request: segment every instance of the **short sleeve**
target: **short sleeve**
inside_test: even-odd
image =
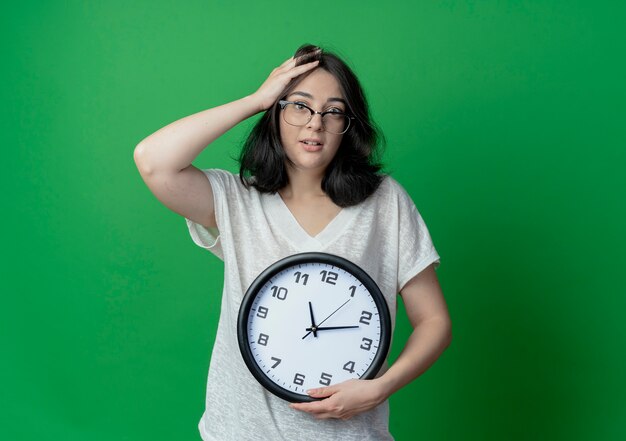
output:
[[[219,224],[218,222],[218,228],[208,228],[185,217],[190,236],[195,244],[211,252],[223,261],[224,258],[220,239]],[[209,180],[213,192],[214,202],[216,213],[216,218],[218,218],[218,211],[222,211],[221,210],[225,193],[225,184],[218,170],[212,169],[202,170]]]
[[[434,268],[437,269],[440,264],[440,257],[434,246],[430,233],[423,218],[408,194],[405,190],[401,188],[398,201],[399,207],[399,234],[398,267],[398,292],[414,277],[431,264],[435,264]]]

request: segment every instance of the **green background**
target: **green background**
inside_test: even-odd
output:
[[[453,319],[453,344],[428,372],[392,397],[391,430],[398,440],[626,440],[625,293],[622,276],[625,265],[626,128],[625,3],[621,1],[582,1],[276,2],[175,1],[42,2],[26,1],[3,7],[0,16],[2,43],[2,261],[0,436],[7,440],[198,440],[197,425],[203,409],[206,376],[219,313],[223,265],[216,257],[192,244],[182,218],[161,206],[143,183],[131,158],[135,144],[169,122],[254,92],[271,70],[307,41],[336,51],[350,62],[366,89],[374,116],[388,138],[384,161],[389,172],[408,190],[425,219],[442,260],[438,273]],[[194,164],[236,170],[234,159],[252,121],[246,121],[211,145]],[[392,354],[397,355],[411,328],[401,309]]]

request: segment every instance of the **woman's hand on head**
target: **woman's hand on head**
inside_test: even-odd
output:
[[[319,62],[317,60],[312,62],[296,66],[297,58],[291,57],[271,72],[269,76],[260,87],[252,96],[258,101],[259,105],[260,111],[266,110],[274,104],[282,92],[292,79],[306,72],[311,70],[317,66]]]
[[[382,385],[377,379],[373,380],[361,380],[353,379],[332,386],[319,388],[308,391],[310,396],[316,398],[325,398],[324,400],[304,403],[291,403],[290,407],[294,409],[306,412],[318,419],[323,419],[336,418],[346,420],[358,414],[372,409],[382,403],[387,397]]]

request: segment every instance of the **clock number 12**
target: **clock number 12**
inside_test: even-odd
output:
[[[329,284],[336,285],[336,281],[338,277],[338,273],[324,270],[319,273],[322,275],[322,282],[325,282]]]

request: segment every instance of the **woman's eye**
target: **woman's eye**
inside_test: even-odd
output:
[[[306,106],[302,103],[297,102],[293,104],[297,110],[302,110],[306,108]]]
[[[332,113],[342,113],[344,112],[340,109],[336,108],[331,108],[327,110],[327,112]]]

